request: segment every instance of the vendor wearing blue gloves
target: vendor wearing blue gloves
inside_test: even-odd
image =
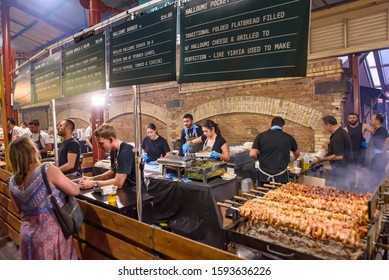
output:
[[[225,140],[221,135],[221,133],[218,124],[210,120],[206,120],[202,128],[204,135],[189,141],[182,146],[183,153],[186,153],[189,149],[190,145],[198,144],[202,143],[202,150],[210,152],[210,158],[226,161],[230,160],[230,157],[228,145]]]
[[[145,126],[147,136],[143,139],[142,144],[142,152],[143,150],[142,157],[143,161],[149,164],[157,164],[156,161],[159,158],[171,155],[170,149],[168,144],[166,140],[161,136],[157,132],[157,127],[152,123],[150,123]]]
[[[184,157],[184,153],[182,149],[182,146],[189,141],[197,138],[203,135],[202,126],[198,125],[193,122],[193,117],[192,115],[187,113],[183,116],[183,120],[185,127],[181,132],[180,142],[180,146],[179,155]],[[193,144],[195,145],[190,145],[189,148],[188,152],[191,153],[195,153],[200,151],[202,147],[201,144]]]

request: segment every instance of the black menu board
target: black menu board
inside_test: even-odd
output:
[[[264,1],[252,0],[192,0],[182,5],[180,16],[181,29],[180,40],[181,44],[180,57],[180,73],[179,82],[219,81],[277,77],[306,76],[307,52],[310,6],[310,0],[296,0],[292,1],[278,0],[268,0]]]
[[[27,67],[19,71],[19,72],[13,80],[13,96],[14,106],[19,106],[30,103],[31,101],[31,68],[29,64]]]
[[[34,63],[34,81],[33,85],[34,93],[34,102],[41,102],[48,101],[52,99],[61,98],[62,96],[62,83],[61,60],[61,54],[62,53],[58,52],[38,62]]]
[[[175,5],[171,5],[150,14],[146,15],[140,17],[112,28],[110,43],[110,87],[116,87],[176,80],[176,19],[177,9]]]
[[[64,51],[64,95],[67,96],[90,92],[105,89],[106,85],[105,56],[105,37],[103,33],[95,35],[71,46]]]

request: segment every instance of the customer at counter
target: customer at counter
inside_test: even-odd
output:
[[[53,148],[53,140],[49,135],[49,134],[41,130],[40,129],[40,123],[38,119],[34,119],[28,123],[29,128],[30,132],[29,134],[25,134],[26,136],[31,138],[35,144],[37,148],[40,153],[42,159],[44,159],[48,157],[48,153],[47,152],[52,150]]]
[[[31,132],[29,128],[28,127],[28,123],[26,121],[22,121],[24,122],[21,122],[21,124],[20,128],[22,129],[23,135],[25,134],[29,134]]]
[[[12,176],[9,183],[9,187],[11,194],[11,201],[17,213],[22,213],[22,222],[20,227],[19,258],[23,260],[31,259],[36,260],[40,260],[77,259],[72,236],[65,238],[53,212],[53,207],[48,196],[47,190],[42,175],[41,167],[47,175],[47,179],[53,194],[61,207],[65,202],[66,195],[77,195],[80,193],[78,186],[65,177],[57,167],[49,163],[40,164],[39,153],[31,138],[25,137],[20,137],[12,142],[9,147],[10,156],[10,160],[14,176]]]
[[[194,123],[192,115],[187,113],[183,116],[183,120],[185,128],[181,130],[179,155],[184,157],[184,154],[182,150],[182,146],[190,140],[192,140],[199,137],[203,135],[202,127],[201,126]],[[195,153],[200,151],[201,149],[201,144],[196,144],[194,145],[190,145],[189,148],[188,152],[191,153]]]
[[[321,163],[325,161],[329,161],[331,165],[332,169],[327,177],[328,183],[325,184],[335,187],[348,190],[355,185],[355,169],[354,160],[350,138],[348,133],[338,124],[336,119],[332,116],[326,116],[322,118],[324,130],[331,133],[330,140],[327,153],[325,157],[317,157],[316,163]]]
[[[16,126],[16,122],[14,118],[12,117],[7,117],[6,120],[7,120],[6,124],[7,124],[8,133],[7,138],[8,136],[8,141],[9,143],[15,139],[23,135],[23,131],[20,127]]]
[[[75,123],[69,119],[65,119],[60,122],[57,126],[59,136],[63,137],[64,140],[59,150],[58,161],[59,165],[59,169],[66,175],[79,175],[80,165],[80,158],[81,150],[80,145],[77,140],[73,138],[73,132],[75,129]]]
[[[107,124],[103,124],[94,131],[94,135],[98,145],[103,148],[104,151],[110,151],[111,169],[102,174],[92,177],[85,176],[80,180],[79,185],[82,189],[87,189],[96,188],[108,185],[114,185],[120,188],[135,188],[136,184],[135,165],[135,153],[133,152],[134,146],[124,142],[117,138],[115,128]]]
[[[89,152],[93,151],[92,138],[93,140],[92,129],[92,121],[90,118],[90,124],[85,130],[85,140],[87,147],[87,152]]]
[[[190,145],[198,144],[202,144],[202,150],[206,152],[210,152],[209,158],[218,159],[226,161],[230,160],[230,156],[229,149],[228,145],[225,139],[221,136],[221,132],[218,124],[213,121],[209,119],[205,121],[205,122],[202,128],[204,135],[192,140],[190,140],[181,147],[185,154],[189,149]]]
[[[250,151],[250,158],[259,159],[258,183],[260,186],[271,181],[283,183],[287,183],[288,179],[287,167],[290,160],[290,151],[292,151],[294,158],[297,159],[300,155],[296,141],[294,137],[283,131],[283,129],[285,122],[282,117],[277,116],[272,119],[270,129],[257,135],[255,139],[251,150]]]
[[[144,162],[154,164],[158,158],[164,157],[166,156],[170,156],[171,154],[169,146],[167,142],[163,137],[158,134],[156,126],[152,123],[148,123],[145,128],[147,136],[143,139],[141,147],[142,147],[142,158]]]

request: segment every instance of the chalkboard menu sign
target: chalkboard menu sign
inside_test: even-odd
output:
[[[177,9],[175,5],[171,5],[150,14],[142,16],[133,20],[112,28],[110,43],[110,87],[116,87],[176,80],[176,19]]]
[[[41,102],[48,101],[52,99],[61,98],[62,96],[62,83],[61,60],[61,54],[62,53],[58,52],[34,64],[34,81],[33,85],[34,93],[34,102]]]
[[[19,72],[13,80],[13,95],[14,107],[16,104],[16,106],[30,103],[31,101],[31,68],[32,67],[28,66],[27,67],[19,71]]]
[[[180,73],[179,82],[215,81],[277,77],[306,76],[307,51],[310,5],[310,0],[296,0],[292,1],[278,0],[268,0],[264,1],[252,0],[193,0],[182,5],[180,16],[181,29],[180,40],[181,44],[180,57]]]
[[[95,35],[80,42],[64,50],[64,95],[68,96],[105,89],[106,85],[105,56],[105,37],[103,33]]]

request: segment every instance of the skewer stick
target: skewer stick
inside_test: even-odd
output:
[[[225,203],[239,206],[242,205],[242,204],[235,201],[229,200],[225,199],[227,200],[224,200]]]
[[[268,188],[260,187],[256,187],[255,190],[264,191],[268,191],[269,189]],[[250,190],[252,191],[255,189]]]
[[[249,196],[247,197],[255,198],[256,196],[256,195],[248,193],[244,192],[246,193],[243,193],[244,196]]]
[[[255,190],[254,191],[253,189],[249,191],[255,194],[258,194],[265,195],[268,193],[266,192]],[[268,190],[267,188],[266,190]]]
[[[249,199],[242,197],[238,196],[234,196],[234,199],[242,201],[246,201]]]
[[[274,189],[278,188],[277,187],[277,186],[269,184],[265,184],[262,186]]]

